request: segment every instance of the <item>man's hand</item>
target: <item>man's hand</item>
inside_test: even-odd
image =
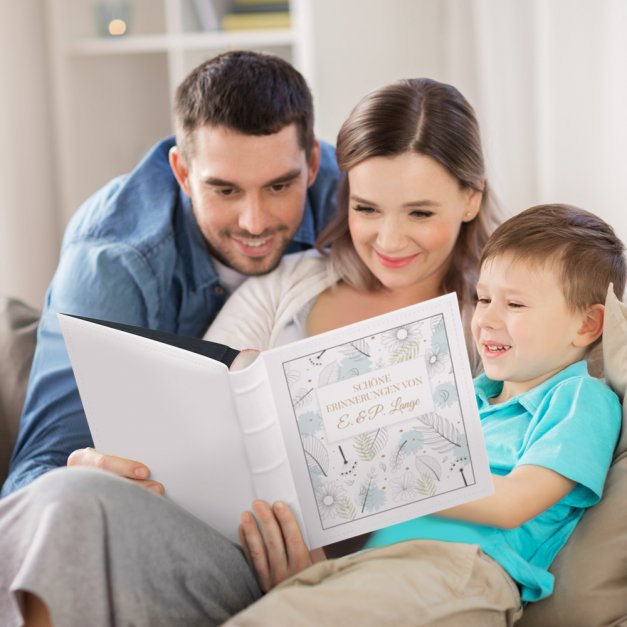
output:
[[[247,559],[256,572],[262,592],[266,592],[287,578],[303,570],[314,563],[325,559],[324,551],[320,548],[310,552],[305,543],[293,513],[287,505],[277,502],[271,507],[267,502],[258,500],[253,503],[252,509],[258,520],[258,524],[251,512],[243,512],[239,530],[240,540]]]
[[[141,463],[136,461],[101,453],[92,448],[85,448],[73,451],[68,458],[67,463],[68,466],[84,466],[106,470],[111,472],[119,476],[132,480],[139,485],[160,494],[164,494],[164,486],[160,483],[149,479],[150,472],[147,466]]]

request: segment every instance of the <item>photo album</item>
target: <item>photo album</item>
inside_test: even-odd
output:
[[[240,512],[250,509],[254,499],[286,502],[294,511],[309,548],[323,546],[492,494],[493,490],[456,296],[450,294],[266,351],[238,350],[211,342],[110,322],[59,314],[59,320],[95,447],[102,452],[144,462],[151,470],[151,477],[164,484],[167,497],[237,543]]]

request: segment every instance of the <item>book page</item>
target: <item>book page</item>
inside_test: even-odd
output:
[[[218,361],[171,345],[77,318],[60,315],[59,319],[95,446],[102,452],[141,461],[152,470],[152,478],[164,484],[167,497],[213,527],[237,543],[240,512],[249,508],[255,496],[246,454],[232,397],[227,367]]]
[[[311,546],[324,545],[490,494],[492,486],[456,297],[447,295],[264,353],[292,469]]]

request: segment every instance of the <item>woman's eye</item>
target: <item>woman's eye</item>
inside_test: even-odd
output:
[[[410,215],[413,217],[423,219],[431,217],[434,215],[432,211],[422,210],[414,210],[416,211],[412,211]]]
[[[521,303],[515,302],[510,302],[509,305],[510,308],[519,309],[519,308],[523,308],[525,306]]]
[[[490,299],[488,298],[482,297],[478,297],[477,300],[478,303],[484,305],[486,305],[490,303]]]
[[[355,205],[353,208],[354,211],[367,214],[371,214],[375,212],[375,208],[369,206],[361,205]]]

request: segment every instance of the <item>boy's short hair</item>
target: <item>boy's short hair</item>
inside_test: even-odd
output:
[[[609,284],[613,282],[614,290],[618,298],[622,299],[626,277],[626,267],[623,243],[616,235],[612,227],[596,215],[574,206],[562,204],[546,204],[532,207],[509,219],[498,227],[490,237],[484,249],[480,264],[498,256],[509,253],[516,260],[520,260],[543,267],[549,262],[555,265],[563,288],[563,293],[569,307],[575,310],[581,310],[593,304],[604,304]]]
[[[209,59],[191,71],[178,87],[175,97],[174,107],[177,143],[180,151],[187,159],[193,155],[193,133],[198,128],[207,125],[224,127],[243,134],[260,136],[275,134],[292,123],[296,124],[300,145],[309,156],[314,143],[313,123],[313,102],[310,90],[303,76],[289,63],[276,55],[251,51],[230,51]]]

